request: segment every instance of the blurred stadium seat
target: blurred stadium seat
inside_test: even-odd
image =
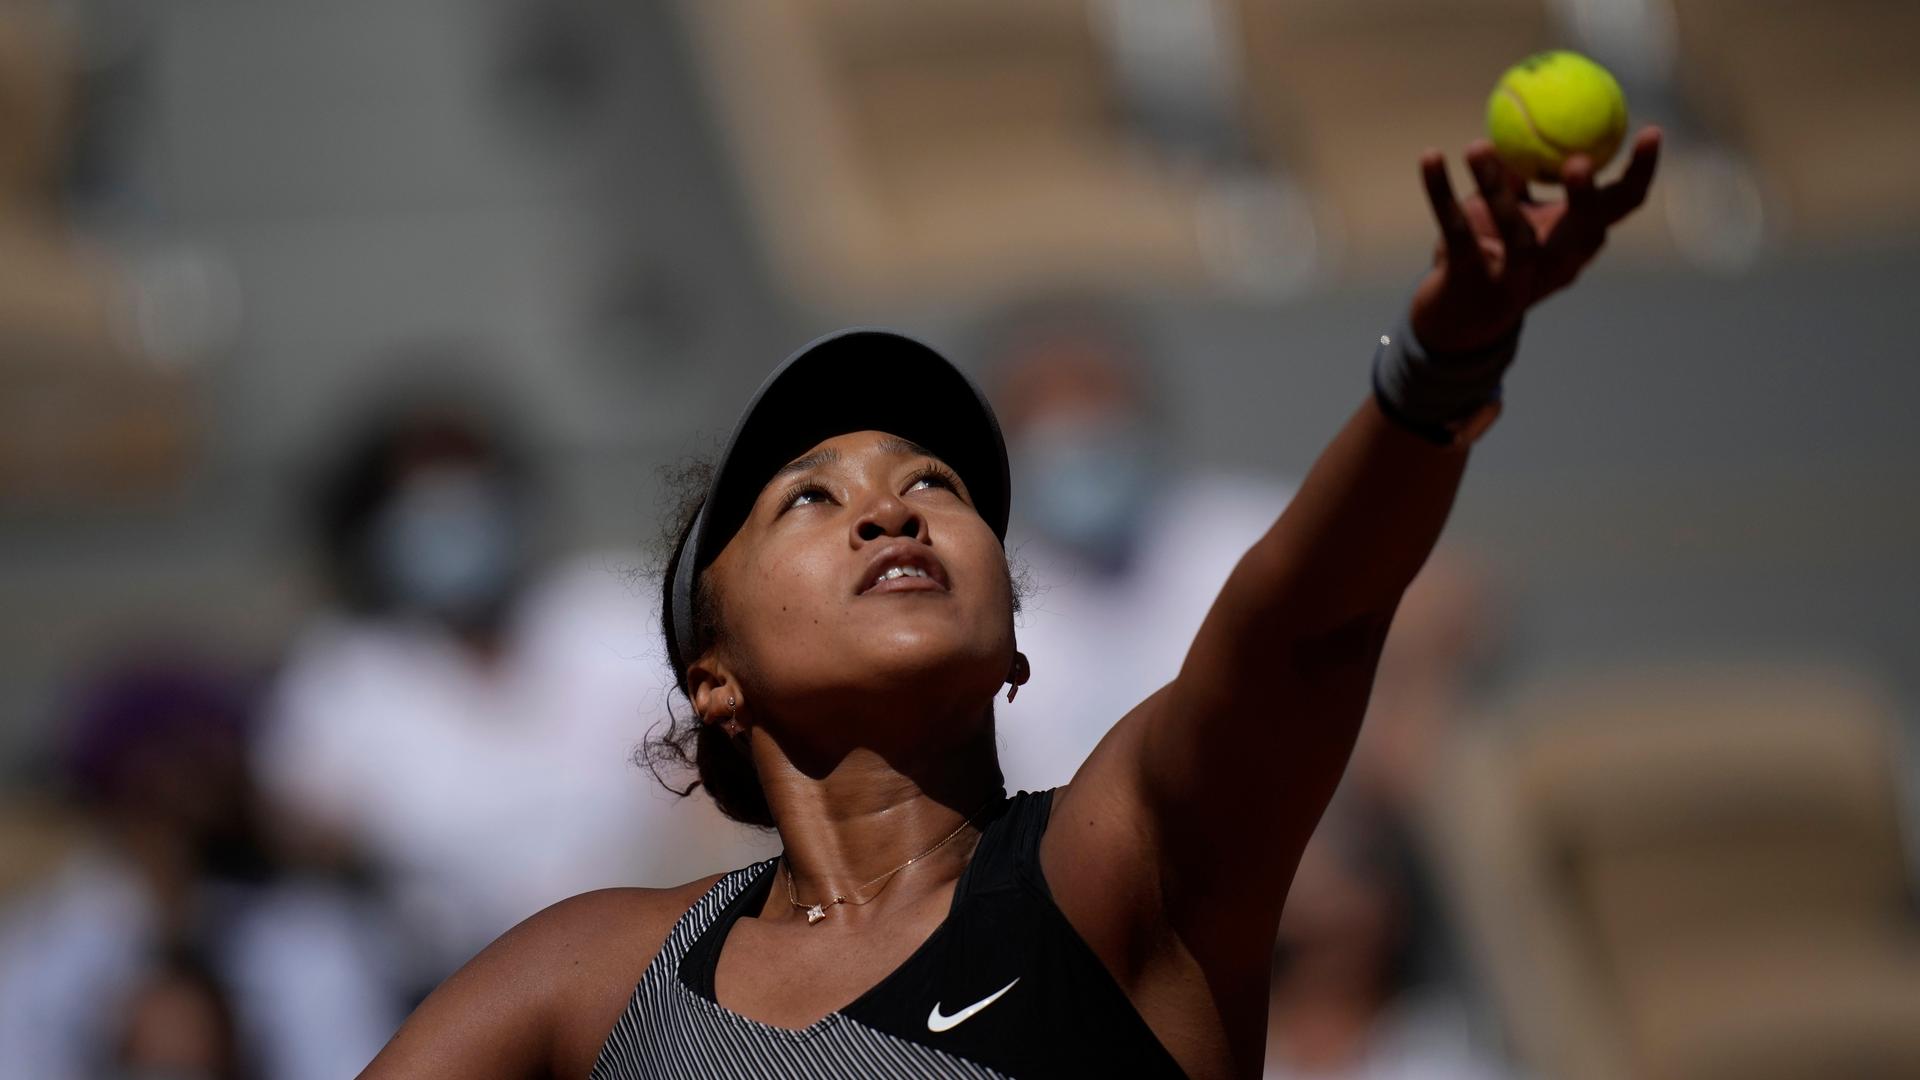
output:
[[[1430,252],[1434,227],[1420,188],[1417,159],[1425,147],[1443,148],[1453,163],[1456,192],[1472,190],[1458,156],[1465,144],[1482,133],[1487,97],[1500,72],[1520,57],[1548,45],[1551,31],[1540,0],[1241,0],[1240,9],[1250,118],[1269,153],[1298,162],[1312,191],[1329,202],[1343,237],[1343,262],[1348,274],[1416,272]]]
[[[1106,62],[1085,0],[954,0],[902,5],[863,0],[700,0],[681,5],[775,265],[792,294],[825,305],[975,292],[995,293],[1065,279],[1114,283],[1199,278],[1205,269],[1195,226],[1196,178],[1175,176],[1127,138],[1114,110]]]
[[[1755,664],[1625,672],[1550,683],[1516,697],[1503,720],[1465,742],[1435,790],[1434,837],[1467,927],[1527,1064],[1549,1077],[1765,1078],[1920,1076],[1920,935],[1900,827],[1897,727],[1880,686],[1843,668]]]
[[[1414,162],[1428,146],[1448,152],[1459,192],[1472,190],[1458,153],[1483,131],[1486,96],[1503,69],[1540,48],[1580,46],[1578,32],[1540,0],[1199,0],[1232,70],[1219,73],[1238,98],[1220,121],[1245,128],[1243,162],[1189,161],[1128,114],[1124,73],[1116,69],[1112,19],[1125,0],[947,0],[904,6],[868,0],[718,0],[681,6],[774,263],[792,295],[826,306],[1002,293],[1061,281],[1217,287],[1235,275],[1221,266],[1223,243],[1314,248],[1299,258],[1312,274],[1358,280],[1414,271],[1426,259],[1434,234]],[[1880,0],[1814,5],[1775,0],[1670,0],[1677,35],[1676,86],[1644,86],[1634,123],[1665,119],[1663,96],[1684,95],[1691,122],[1670,134],[1691,149],[1724,139],[1755,159],[1766,199],[1783,203],[1786,235],[1796,245],[1867,241],[1890,228],[1906,235],[1920,222],[1920,147],[1898,136],[1920,115],[1920,85],[1903,53],[1920,32],[1920,6]],[[1311,200],[1313,225],[1244,240],[1291,204],[1284,199],[1229,215],[1226,238],[1211,216],[1234,183],[1256,173]],[[1701,246],[1671,232],[1720,227],[1709,204],[1681,203],[1679,223],[1646,214],[1618,234],[1615,246],[1663,256]]]
[[[1915,75],[1912,51],[1920,36],[1920,6],[1907,0],[1832,0],[1818,4],[1781,0],[1672,0],[1679,29],[1679,78],[1710,119],[1743,143],[1785,201],[1796,242],[1835,247],[1842,242],[1873,242],[1892,229],[1909,236],[1920,226],[1920,144],[1910,136],[1920,116],[1920,76]]]
[[[8,133],[0,150],[0,508],[28,509],[174,494],[183,484],[198,431],[188,381],[180,372],[164,370],[143,347],[137,284],[107,254],[84,243],[64,221],[59,182],[70,155],[76,102],[72,66],[74,46],[56,20],[33,5],[10,5],[0,12],[0,128]]]

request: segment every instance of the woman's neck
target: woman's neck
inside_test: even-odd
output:
[[[974,844],[969,822],[1003,793],[990,719],[959,747],[937,740],[919,753],[855,747],[838,756],[831,769],[816,777],[796,767],[764,731],[755,731],[756,764],[783,842],[796,894],[806,905],[843,896],[856,903],[872,899],[884,891],[914,892],[957,876]],[[914,859],[914,863],[884,881],[872,881]]]

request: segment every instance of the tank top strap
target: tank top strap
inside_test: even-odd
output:
[[[1045,893],[1044,880],[1038,869],[1039,846],[1048,822],[1054,788],[1037,792],[1020,791],[1003,802],[983,831],[981,838],[956,889],[955,903],[966,897],[1015,887],[1021,882],[1035,884]]]
[[[679,973],[683,963],[696,944],[709,937],[708,932],[728,914],[742,894],[749,890],[778,860],[771,858],[725,874],[684,913],[676,923],[644,976],[671,978]]]

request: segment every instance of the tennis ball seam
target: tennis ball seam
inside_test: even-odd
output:
[[[1510,86],[1502,85],[1498,91],[1514,104],[1529,132],[1543,144],[1565,158],[1581,151],[1565,145],[1546,135],[1535,122],[1524,99]]]

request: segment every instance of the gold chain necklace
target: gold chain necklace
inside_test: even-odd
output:
[[[810,905],[801,903],[797,898],[790,858],[782,857],[786,872],[790,906],[806,911],[810,927],[825,918],[832,907],[843,904],[863,905],[877,898],[885,887],[862,899],[836,894],[830,900]],[[1002,795],[996,794],[960,823],[958,827],[939,841],[897,866],[854,888],[852,892],[856,896],[872,885],[885,881],[889,885],[893,876],[943,847],[957,837],[989,806],[1000,799]]]

